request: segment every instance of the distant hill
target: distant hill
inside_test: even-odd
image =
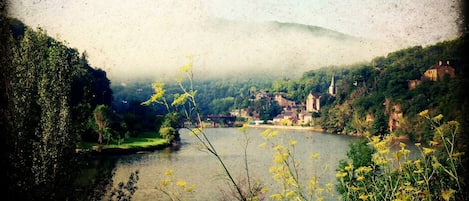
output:
[[[276,22],[272,22],[272,24],[277,25],[279,29],[296,29],[308,31],[313,35],[324,37],[328,37],[333,38],[340,40],[359,40],[359,38],[351,35],[346,34],[336,31],[317,26],[301,24],[293,23]]]

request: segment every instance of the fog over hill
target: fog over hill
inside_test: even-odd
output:
[[[192,27],[190,31],[177,35],[178,30],[167,30],[173,34],[168,33],[163,36],[154,36],[164,40],[168,40],[172,42],[145,48],[143,51],[153,52],[154,57],[140,59],[162,58],[157,55],[167,55],[171,57],[178,55],[183,59],[177,64],[162,60],[155,60],[154,66],[140,68],[136,65],[136,69],[146,69],[124,74],[117,73],[113,70],[109,71],[115,80],[128,79],[131,73],[142,79],[154,79],[173,78],[178,72],[177,67],[189,62],[184,56],[193,55],[193,68],[196,79],[217,78],[228,76],[233,77],[245,77],[254,78],[258,76],[265,76],[274,78],[281,77],[295,78],[299,76],[306,71],[330,65],[348,64],[356,62],[368,61],[376,56],[384,55],[393,49],[383,42],[360,38],[320,27],[291,23],[269,22],[244,22],[219,19],[212,19],[196,27]],[[181,51],[187,54],[182,56]]]
[[[196,47],[200,47],[194,49],[194,71],[205,78],[215,76],[255,76],[260,75],[278,77],[297,77],[305,71],[329,65],[347,64],[369,60],[374,57],[385,54],[390,49],[380,42],[359,38],[319,27],[290,23],[268,22],[237,22],[222,20],[215,20],[210,22],[204,34],[197,36],[198,40],[186,40],[187,43],[191,43]],[[178,44],[183,46],[186,44]]]

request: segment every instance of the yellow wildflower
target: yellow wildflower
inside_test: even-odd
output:
[[[442,195],[443,199],[447,201],[450,200],[453,195],[456,191],[452,189],[447,189],[449,190],[442,190]]]
[[[160,182],[160,187],[165,187],[172,181],[169,179],[165,179],[161,181]]]
[[[357,179],[357,181],[363,181],[365,178],[362,176],[358,176]]]
[[[318,195],[319,193],[319,195],[323,193],[324,189],[322,188],[317,188],[316,191]]]
[[[423,110],[425,111],[420,112],[418,115],[422,117],[424,117],[428,115],[428,110]]]
[[[464,152],[459,152],[452,154],[452,156],[453,158],[457,158],[463,156],[464,154]]]
[[[272,166],[269,168],[269,172],[272,173],[276,172],[278,170],[277,166]]]
[[[359,197],[359,199],[363,200],[367,200],[368,199],[368,195],[362,194],[360,194]]]
[[[295,194],[295,192],[294,191],[290,191],[286,193],[285,196],[287,198],[293,197]]]
[[[261,148],[265,148],[267,144],[266,142],[259,144],[260,149]]]
[[[353,165],[349,163],[348,164],[348,165],[344,167],[344,170],[349,171],[352,169]]]
[[[270,133],[270,129],[267,129],[263,131],[260,135],[263,137],[268,137]]]
[[[424,147],[423,150],[424,154],[427,155],[432,153],[436,150],[433,149]]]
[[[437,169],[438,168],[442,165],[436,160],[433,160],[432,164],[431,164],[433,168]]]
[[[328,183],[326,184],[327,192],[331,194],[332,194],[333,189],[334,185],[332,183]]]
[[[247,130],[249,127],[246,125],[241,126],[243,127],[238,128],[238,130],[243,132]]]
[[[388,149],[382,149],[378,151],[379,154],[383,154],[384,155],[389,153],[391,151]]]
[[[399,145],[402,149],[403,148],[406,146],[405,143],[400,142]]]
[[[432,118],[433,121],[438,122],[443,118],[443,115],[441,114],[438,115]]]
[[[370,166],[363,166],[361,167],[360,167],[356,169],[356,173],[367,173],[373,170],[372,169]]]
[[[386,141],[383,141],[379,142],[374,145],[377,150],[384,150],[388,148],[386,145]]]
[[[374,136],[372,137],[371,138],[371,142],[370,143],[374,144],[379,142],[380,141],[380,137],[378,136]]]
[[[452,120],[454,121],[449,121],[446,123],[450,126],[458,126],[459,124],[459,122],[457,121]]]
[[[277,151],[287,148],[286,147],[282,145],[278,145],[273,148],[273,149]]]
[[[190,135],[193,136],[191,135],[196,135],[200,134],[201,130],[201,128],[195,128],[190,130],[192,131],[188,134]]]
[[[316,159],[319,158],[320,154],[318,153],[314,153],[316,154],[312,154],[311,157],[312,159]]]
[[[187,98],[191,95],[187,93],[183,93],[185,94],[174,94],[174,101],[170,104],[173,106],[183,105],[186,102]]]
[[[146,106],[151,104],[152,103],[156,102],[164,96],[165,90],[163,89],[164,85],[164,83],[154,82],[156,83],[152,83],[152,87],[154,90],[154,94],[146,101],[140,104]]]
[[[280,163],[286,160],[288,156],[289,155],[281,154],[276,154],[272,157],[275,158],[272,160],[276,163]]]
[[[373,155],[373,158],[372,158],[374,162],[378,165],[386,165],[388,162],[385,158],[377,155]]]
[[[274,131],[270,133],[270,137],[276,137],[277,136],[279,132],[278,131]]]
[[[418,174],[419,174],[423,173],[423,169],[419,168],[419,169],[413,171],[413,173]]]
[[[282,199],[282,195],[280,194],[272,194],[270,197],[275,200],[281,200]]]
[[[290,139],[289,144],[293,146],[297,144],[297,141],[293,140],[291,140]]]
[[[342,178],[348,175],[346,174],[348,173],[342,172],[340,172],[340,171],[336,173],[336,177],[338,178]]]
[[[410,192],[417,190],[413,187],[409,185],[410,186],[405,186],[404,189],[405,191]]]
[[[431,141],[429,142],[430,146],[435,146],[439,144],[439,142],[435,141]]]
[[[192,63],[191,63],[184,65],[179,68],[180,73],[181,72],[184,72],[185,73],[190,71],[192,67]]]
[[[351,187],[352,191],[358,191],[362,189],[361,187],[353,186]]]
[[[172,170],[166,170],[164,174],[168,176],[170,176],[174,174],[174,171]]]
[[[176,185],[182,187],[186,186],[187,182],[186,184],[186,181],[184,181],[180,180],[182,181],[178,181],[177,180]]]
[[[402,148],[404,149],[399,150],[399,154],[406,155],[408,155],[411,151],[407,149],[406,149]]]
[[[318,179],[316,177],[312,177],[310,180],[310,185],[313,189],[318,183]]]
[[[195,188],[195,185],[190,185],[192,186],[188,186],[184,188],[184,191],[187,192],[193,192]]]

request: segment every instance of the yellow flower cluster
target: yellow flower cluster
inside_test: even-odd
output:
[[[146,106],[151,104],[152,103],[158,102],[161,98],[162,99],[165,93],[164,87],[164,83],[157,82],[153,82],[155,83],[152,83],[152,87],[154,91],[154,94],[147,100],[140,104]]]
[[[184,193],[191,193],[195,190],[195,185],[188,185],[186,181],[182,180],[177,180],[175,183],[173,182],[174,170],[169,169],[164,172],[165,177],[164,179],[160,181],[159,186],[155,188],[159,190],[165,195],[168,196],[170,200],[183,200],[182,198],[184,195]]]
[[[419,143],[415,143],[415,147],[420,151],[420,155],[411,154],[411,150],[407,148],[405,143],[400,142],[396,144],[391,137],[386,137],[382,139],[376,136],[369,138],[369,145],[373,147],[375,152],[372,156],[372,164],[369,166],[359,167],[355,167],[350,163],[345,163],[342,169],[336,171],[336,176],[344,188],[343,196],[348,196],[344,199],[362,200],[458,200],[458,191],[462,190],[460,186],[458,172],[456,164],[460,163],[460,157],[465,153],[456,151],[454,142],[459,123],[454,121],[450,121],[446,123],[440,123],[444,115],[437,115],[430,118],[428,109],[419,113],[419,116],[423,117],[431,122],[433,132],[433,140],[429,141],[427,147]],[[445,180],[444,185],[435,184],[435,180]],[[395,144],[400,148],[398,150],[392,149]]]
[[[269,146],[274,153],[272,156],[273,161],[273,165],[269,168],[269,172],[272,174],[272,178],[279,183],[282,188],[279,193],[274,193],[269,197],[273,200],[310,200],[306,198],[315,198],[315,200],[325,200],[326,198],[325,193],[334,194],[334,185],[330,183],[322,186],[319,182],[319,177],[313,176],[310,179],[306,184],[302,184],[298,174],[300,162],[295,156],[295,147],[299,142],[291,139],[285,140],[283,138],[277,138],[280,132],[267,129],[260,134],[267,141],[260,144],[259,147],[265,148],[269,143]],[[319,153],[310,154],[311,159],[317,159],[321,156]]]

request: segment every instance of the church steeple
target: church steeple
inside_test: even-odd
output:
[[[328,92],[330,95],[335,96],[337,92],[337,89],[335,85],[334,74],[332,76],[331,83],[329,87]]]

